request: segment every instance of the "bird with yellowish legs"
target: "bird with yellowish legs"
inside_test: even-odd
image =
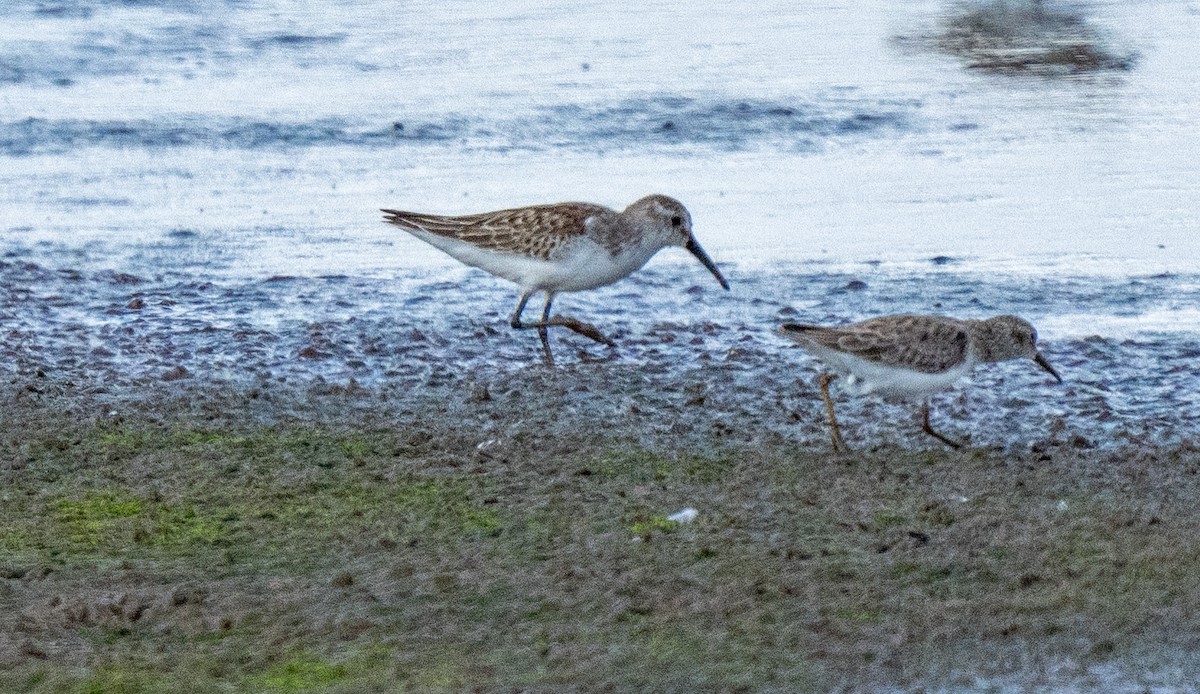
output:
[[[953,448],[960,448],[962,444],[936,431],[931,427],[928,397],[951,386],[980,363],[1030,358],[1061,383],[1063,379],[1037,348],[1037,332],[1030,323],[1016,316],[1004,315],[983,320],[961,319],[928,315],[889,315],[842,326],[830,327],[785,322],[778,330],[823,362],[829,369],[820,375],[818,382],[827,412],[834,451],[847,451],[835,413],[828,386],[839,377],[854,394],[876,393],[885,397],[920,398],[921,402],[921,430]]]

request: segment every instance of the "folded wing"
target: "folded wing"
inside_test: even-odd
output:
[[[601,206],[584,203],[563,203],[504,210],[473,215],[447,216],[384,209],[385,221],[407,230],[427,233],[459,240],[494,251],[512,253],[545,260],[561,245],[586,233],[588,218],[597,215],[614,215],[615,213]]]
[[[959,322],[934,316],[886,316],[840,327],[826,327],[802,324],[786,324],[783,331],[802,342],[807,341],[826,348],[850,354],[865,360],[889,366],[903,367],[930,374],[941,373],[961,364],[969,348],[968,334]]]

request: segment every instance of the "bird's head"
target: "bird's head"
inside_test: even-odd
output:
[[[1028,321],[1012,315],[1001,315],[975,323],[974,347],[980,360],[992,362],[1023,358],[1031,359],[1048,372],[1061,384],[1063,379],[1038,349],[1037,344],[1038,339],[1036,330]]]
[[[633,203],[624,212],[648,222],[647,228],[651,230],[653,238],[648,240],[659,247],[674,246],[683,247],[701,262],[714,276],[725,290],[729,290],[729,285],[716,265],[702,248],[694,237],[690,213],[680,202],[667,196],[655,194],[642,198]]]

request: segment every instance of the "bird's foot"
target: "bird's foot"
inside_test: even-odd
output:
[[[923,432],[935,438],[953,449],[958,450],[963,449],[963,443],[952,439],[938,432],[932,428],[930,421],[930,416],[928,403],[924,403],[921,412],[921,427]]]
[[[600,332],[598,328],[590,324],[584,323],[573,318],[562,316],[557,316],[554,320],[555,324],[565,327],[579,334],[595,341],[606,345],[612,347],[616,346],[615,342]]]

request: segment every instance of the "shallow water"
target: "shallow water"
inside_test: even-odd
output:
[[[1024,441],[1055,425],[1103,447],[1138,438],[1174,440],[1191,435],[1200,419],[1200,295],[1198,90],[1193,89],[1200,16],[1188,2],[1098,3],[1090,11],[1115,40],[1142,53],[1136,70],[1118,75],[1056,80],[987,76],[893,39],[933,27],[942,6],[932,3],[761,3],[756,8],[646,3],[632,17],[623,5],[370,3],[312,11],[283,3],[236,1],[87,2],[82,0],[0,7],[0,367],[17,383],[45,377],[125,398],[160,382],[348,381],[379,388],[452,390],[537,369],[536,337],[506,328],[516,292],[379,222],[379,206],[455,213],[573,198],[621,206],[650,191],[669,193],[689,204],[700,239],[734,284],[728,295],[682,252],[664,252],[642,272],[612,288],[561,298],[559,307],[615,335],[615,352],[558,334],[560,360],[597,359],[599,369],[631,374],[611,399],[653,394],[682,380],[724,392],[731,416],[788,432],[788,418],[760,402],[765,390],[808,413],[813,365],[771,331],[780,320],[840,322],[893,312],[938,312],[966,317],[1015,312],[1033,321],[1069,384],[1051,388],[1031,364],[979,370],[975,388],[942,399],[942,411],[993,440]],[[890,405],[845,403],[851,420]],[[822,436],[815,423],[795,435]],[[888,440],[888,428],[860,424]]]

